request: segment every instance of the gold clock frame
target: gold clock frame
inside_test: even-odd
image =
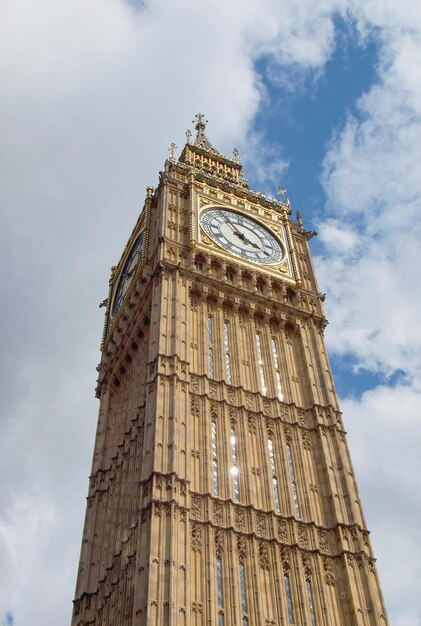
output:
[[[113,331],[121,312],[121,307],[114,317],[110,316],[116,292],[116,288],[119,282],[125,264],[134,244],[143,231],[144,236],[140,261],[129,287],[124,297],[124,301],[129,297],[143,269],[147,263],[149,250],[150,218],[152,200],[154,190],[152,186],[146,188],[147,193],[144,205],[136,224],[128,241],[121,257],[117,265],[111,268],[111,275],[109,281],[109,287],[102,339],[101,344],[102,351],[107,335]]]
[[[213,190],[206,185],[196,188],[197,182],[191,179],[190,212],[190,248],[209,253],[209,249],[224,260],[232,260],[254,270],[263,271],[279,278],[279,277],[299,287],[301,282],[295,250],[289,224],[287,208],[281,213],[276,213],[251,202],[243,202],[239,204],[238,199],[230,194],[226,194]],[[270,232],[279,240],[285,251],[285,255],[281,263],[269,265],[253,262],[231,253],[208,237],[200,223],[200,219],[202,212],[213,207],[233,211],[255,221]]]

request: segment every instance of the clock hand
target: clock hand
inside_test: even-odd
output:
[[[249,244],[255,248],[261,250],[260,246],[250,240],[242,233],[240,233],[236,231],[233,232],[238,236],[247,244]]]
[[[247,243],[250,243],[253,247],[257,249],[262,253],[267,256],[271,256],[269,255],[271,254],[258,245],[250,241]]]
[[[244,234],[243,234],[236,230],[236,228],[229,220],[224,214],[222,211],[217,211],[217,213],[226,223],[226,224],[232,228],[234,233],[242,239],[244,239]]]
[[[217,211],[217,214],[233,229],[233,233],[241,239],[241,240],[257,249],[264,253],[267,257],[270,254],[263,250],[263,248],[258,245],[247,238],[244,233],[239,232],[236,228],[228,219],[224,214],[222,211]]]
[[[258,250],[262,253],[267,256],[270,256],[270,253],[263,249],[262,247],[255,243],[249,240],[243,236],[243,240],[247,243],[254,247],[254,248]]]
[[[220,216],[229,226],[233,227],[231,223],[228,219],[224,214],[223,212],[219,210],[220,211],[216,211],[216,214]]]

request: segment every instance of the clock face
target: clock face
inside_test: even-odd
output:
[[[200,218],[200,224],[207,235],[217,244],[231,253],[253,263],[269,265],[275,265],[281,263],[285,255],[284,247],[271,231],[253,219],[230,209],[213,207],[202,212]]]
[[[133,279],[141,258],[143,242],[143,231],[135,241],[130,251],[125,263],[119,279],[113,300],[112,306],[111,317],[115,317],[120,308],[126,294]]]

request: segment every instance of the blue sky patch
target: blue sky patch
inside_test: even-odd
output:
[[[323,188],[319,182],[322,164],[327,145],[332,136],[332,130],[339,128],[344,124],[348,112],[357,113],[355,105],[359,97],[373,85],[377,77],[378,43],[374,37],[365,42],[358,39],[354,29],[349,23],[337,18],[335,23],[336,31],[336,47],[332,56],[325,66],[323,74],[319,76],[309,72],[303,81],[294,88],[283,88],[276,79],[273,61],[270,57],[261,58],[256,64],[256,70],[261,77],[268,92],[268,98],[255,118],[254,130],[263,135],[265,143],[279,150],[284,158],[289,161],[289,167],[281,182],[287,188],[293,209],[301,212],[306,225],[310,227],[321,214],[325,199]],[[266,190],[274,196],[277,190],[277,181],[273,181],[273,188]],[[259,188],[259,181],[250,179],[251,186]],[[317,241],[313,250],[317,253]]]
[[[333,373],[336,390],[340,400],[347,398],[359,398],[364,393],[381,385],[385,385],[392,387],[405,383],[406,373],[402,370],[398,369],[389,376],[385,377],[384,373],[368,370],[364,368],[356,369],[356,359],[350,355],[342,356],[331,354],[329,358]]]

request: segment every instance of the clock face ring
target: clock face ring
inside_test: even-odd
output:
[[[200,224],[203,230],[210,239],[223,248],[233,254],[253,263],[268,265],[276,265],[281,263],[285,256],[284,247],[278,239],[270,230],[254,219],[239,212],[223,207],[211,207],[201,212],[200,219]]]
[[[136,239],[132,246],[124,264],[123,269],[119,277],[116,289],[113,297],[111,309],[111,317],[114,318],[118,312],[134,277],[140,261],[142,253],[144,235],[142,231]]]

